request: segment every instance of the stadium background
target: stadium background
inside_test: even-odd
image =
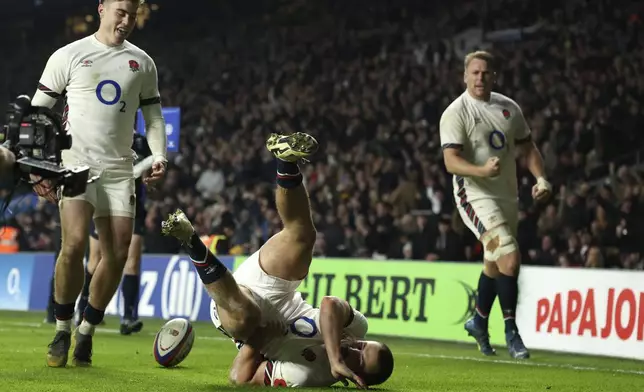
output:
[[[178,255],[178,244],[160,235],[160,220],[179,206],[185,210],[202,236],[225,236],[216,247],[230,269],[280,228],[272,196],[274,162],[262,145],[269,132],[307,131],[317,136],[322,148],[312,163],[303,167],[318,230],[314,269],[301,289],[315,303],[325,294],[344,296],[370,316],[373,333],[450,340],[466,340],[460,325],[472,310],[481,251],[453,208],[451,182],[443,167],[437,125],[442,110],[462,92],[462,58],[470,49],[487,48],[502,59],[497,90],[515,99],[522,107],[544,159],[556,193],[548,205],[534,206],[529,194],[533,181],[521,159],[518,163],[521,206],[519,236],[524,262],[518,318],[528,347],[644,359],[644,275],[643,270],[642,152],[644,137],[644,38],[642,24],[644,3],[624,0],[586,1],[542,1],[506,0],[433,2],[410,0],[299,1],[181,2],[153,0],[143,11],[131,41],[145,49],[158,64],[163,105],[181,108],[179,152],[172,155],[163,188],[149,196],[140,314],[167,319],[178,316],[207,321],[206,297],[186,259]],[[37,0],[12,4],[12,11],[0,14],[0,106],[21,93],[32,94],[48,56],[56,48],[92,32],[96,25],[95,2],[76,0]],[[10,206],[0,246],[7,253],[0,256],[0,309],[41,310],[46,306],[57,210],[25,191]],[[502,325],[491,325],[493,341],[500,344]],[[117,315],[120,301],[116,296],[108,311]],[[2,198],[7,196],[10,179],[3,179]]]

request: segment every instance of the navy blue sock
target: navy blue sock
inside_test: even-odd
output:
[[[190,243],[183,246],[186,251],[192,260],[204,260],[208,252],[208,249],[196,233],[193,233],[190,240]]]
[[[497,294],[495,279],[489,277],[482,272],[481,273],[478,283],[478,292],[476,302],[475,317],[476,324],[484,328],[488,328],[488,318]]]
[[[85,320],[90,324],[95,326],[100,324],[103,320],[105,311],[103,310],[99,310],[95,308],[90,304],[88,304],[84,312],[84,320]]]
[[[74,313],[75,303],[65,304],[60,304],[56,302],[54,304],[54,314],[56,319],[61,321],[72,320]]]
[[[203,283],[208,284],[212,283],[220,279],[225,273],[227,269],[216,256],[211,253],[196,233],[193,233],[190,242],[190,246],[184,246],[192,261]]]
[[[124,309],[123,320],[136,320],[139,291],[139,286],[140,280],[138,275],[124,275],[122,283],[122,290],[124,302]]]
[[[302,183],[303,178],[301,173],[297,164],[293,162],[289,162],[277,159],[277,184],[281,187],[286,189],[290,189],[294,188],[298,186]]]
[[[86,270],[85,273],[85,278],[83,287],[79,301],[78,305],[78,309],[82,311],[83,310],[87,307],[89,294],[89,289],[92,278],[92,273]],[[79,322],[83,320],[78,320],[78,324]]]
[[[496,279],[496,286],[505,323],[505,331],[506,333],[518,330],[515,319],[515,316],[518,299],[518,278],[501,274]]]

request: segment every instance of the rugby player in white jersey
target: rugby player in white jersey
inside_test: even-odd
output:
[[[536,201],[543,201],[551,194],[551,186],[546,179],[542,157],[531,138],[531,132],[518,104],[508,97],[492,91],[496,74],[494,57],[489,52],[477,51],[466,56],[464,78],[467,90],[449,105],[442,115],[440,122],[440,136],[446,170],[453,175],[454,195],[458,210],[464,222],[482,243],[484,251],[484,266],[479,281],[475,316],[464,324],[466,331],[475,338],[481,352],[486,355],[495,355],[495,350],[490,346],[488,330],[488,316],[497,294],[505,322],[505,337],[510,355],[514,358],[529,358],[529,353],[520,336],[515,320],[518,292],[518,277],[520,266],[520,255],[517,241],[518,211],[518,196],[515,153],[525,156],[530,171],[537,180],[531,192]]]
[[[296,289],[309,272],[316,235],[307,194],[297,162],[315,152],[318,148],[317,141],[307,134],[297,133],[289,136],[273,135],[267,140],[267,147],[277,158],[277,175],[276,206],[284,227],[231,274],[201,241],[183,212],[177,211],[163,223],[163,232],[179,239],[184,245],[212,300],[212,320],[216,327],[234,340],[244,342],[234,364],[231,379],[236,383],[250,383],[264,385],[303,386],[329,386],[343,379],[349,379],[361,386],[375,385],[384,382],[393,372],[393,356],[388,347],[380,342],[362,340],[367,332],[367,320],[361,313],[352,309],[346,301],[326,296],[319,310],[306,303]],[[264,332],[261,326],[276,321],[286,324],[288,332],[264,343],[255,343]],[[345,336],[352,339],[342,341]]]
[[[62,244],[55,270],[55,300],[56,334],[49,347],[46,363],[52,367],[66,366],[71,340],[71,328],[75,302],[83,286],[83,257],[87,246],[89,225],[92,217],[99,234],[102,261],[95,272],[90,288],[89,303],[84,311],[84,319],[74,333],[76,343],[72,360],[77,367],[91,365],[92,349],[92,337],[96,326],[103,320],[104,311],[119,285],[132,236],[136,201],[133,171],[132,132],[137,108],[141,108],[146,124],[146,133],[154,161],[151,173],[144,181],[149,184],[159,181],[165,173],[167,143],[157,82],[156,64],[146,53],[126,40],[134,28],[140,0],[100,0],[98,7],[100,26],[95,34],[72,43],[54,52],[49,59],[39,82],[39,87],[31,103],[35,106],[53,107],[57,99],[64,96],[66,100],[66,127],[72,138],[72,148],[63,152],[63,165],[87,164],[90,168],[90,175],[100,175],[99,179],[88,186],[84,194],[71,198],[62,198],[60,205]]]

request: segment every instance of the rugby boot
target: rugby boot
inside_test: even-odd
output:
[[[123,321],[120,326],[120,334],[123,335],[129,335],[133,333],[137,333],[141,331],[143,327],[143,325],[142,321],[138,320],[123,320]]]
[[[283,161],[292,162],[297,162],[301,160],[306,161],[306,158],[317,151],[319,146],[317,140],[309,134],[298,132],[290,135],[271,134],[266,143],[267,149],[277,158]]]
[[[170,235],[178,239],[184,244],[189,244],[192,236],[194,232],[194,228],[184,212],[178,209],[165,220],[162,223],[162,235]]]
[[[515,359],[526,359],[530,358],[530,354],[528,350],[524,344],[517,330],[514,330],[506,333],[506,341],[508,350],[511,357]]]
[[[68,359],[68,354],[71,344],[71,334],[66,331],[57,331],[57,332],[52,342],[48,345],[47,362],[48,367],[65,367],[67,363]]]
[[[74,332],[73,337],[74,337],[74,341],[73,364],[78,367],[89,367],[92,363],[92,358],[93,344],[92,339],[94,338],[90,335],[81,334],[77,328]]]
[[[479,351],[483,354],[487,356],[491,356],[496,355],[495,349],[491,346],[488,333],[486,329],[478,325],[473,317],[464,324],[464,328],[468,333],[469,336],[473,337],[476,341]]]

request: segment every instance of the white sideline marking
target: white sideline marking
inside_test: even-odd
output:
[[[446,355],[434,354],[412,353],[398,352],[397,355],[420,357],[451,360],[477,362],[513,365],[536,367],[568,369],[582,371],[594,371],[611,372],[627,374],[644,375],[644,371],[614,368],[607,368],[575,365],[571,364],[562,364],[546,363],[532,362],[528,360],[516,360],[488,359],[473,357]]]
[[[397,352],[396,355],[450,360],[511,365],[534,367],[566,369],[581,371],[596,371],[638,375],[644,376],[644,371],[636,370],[613,368],[607,368],[569,364],[540,363],[527,360],[518,360],[488,359],[476,357],[460,356],[436,354]],[[0,325],[18,327],[41,327],[46,325],[42,323],[26,322],[0,322]],[[210,336],[198,336],[194,337],[198,340],[223,341],[230,341],[229,338]],[[120,333],[119,329],[98,327],[95,331],[105,333],[116,334]],[[9,332],[17,328],[0,328],[0,332]],[[154,336],[157,333],[149,332],[144,332],[139,335]]]
[[[44,324],[40,323],[30,322],[0,322],[0,325],[4,325],[22,327],[40,327]]]
[[[30,322],[7,322],[1,321],[0,325],[13,327],[15,328],[0,328],[0,331],[15,331],[17,328],[14,327],[22,327],[39,328],[49,324]],[[120,329],[98,327],[96,329],[97,332],[113,334],[120,334]],[[196,339],[202,340],[206,340],[225,341],[230,339],[222,337],[206,336],[196,336]],[[155,336],[156,332],[151,332],[147,332],[139,333],[139,335]]]
[[[200,336],[196,335],[195,339],[200,340],[204,340],[227,341],[231,341],[230,339],[222,337],[208,336]],[[109,328],[103,328],[97,327],[96,330],[98,332],[114,334],[119,334],[121,330]],[[134,335],[156,336],[156,332],[151,332],[147,331],[149,332],[135,333]]]

